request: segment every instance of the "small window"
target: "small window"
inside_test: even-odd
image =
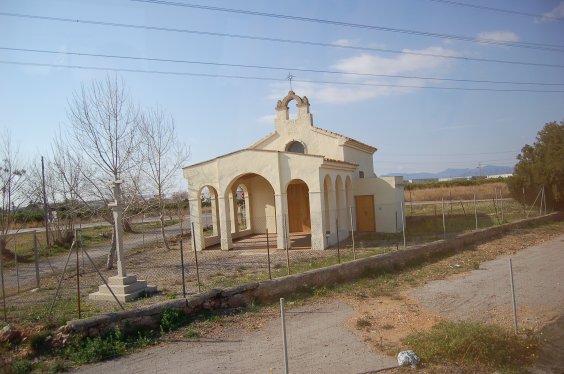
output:
[[[359,171],[359,178],[364,178],[364,171]]]
[[[286,148],[286,151],[294,153],[300,153],[304,154],[305,153],[305,149],[304,144],[298,141],[294,141],[290,143],[289,143]]]

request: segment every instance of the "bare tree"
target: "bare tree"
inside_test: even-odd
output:
[[[9,255],[7,247],[10,230],[15,229],[14,223],[15,223],[14,215],[17,210],[26,200],[25,187],[26,176],[26,171],[23,167],[17,149],[12,144],[11,137],[9,133],[0,134],[0,195],[1,200],[0,213],[0,256],[5,256]]]
[[[89,86],[82,86],[81,90],[75,93],[69,104],[68,116],[72,131],[67,142],[75,155],[82,154],[91,164],[87,171],[83,169],[81,174],[89,185],[90,194],[99,198],[106,203],[112,198],[108,182],[118,180],[138,165],[133,162],[135,154],[138,150],[139,139],[138,132],[141,121],[139,109],[134,105],[125,89],[125,84],[108,76],[103,80],[94,82]],[[115,256],[115,236],[114,234],[106,265],[108,269],[112,269]]]
[[[141,142],[143,153],[143,163],[147,166],[141,169],[150,185],[150,188],[154,195],[158,206],[161,234],[166,248],[170,250],[165,233],[165,222],[164,222],[167,199],[167,194],[170,194],[175,185],[181,172],[181,167],[188,159],[189,155],[189,151],[185,144],[178,140],[173,119],[166,116],[159,108],[148,112],[143,115],[141,130]]]

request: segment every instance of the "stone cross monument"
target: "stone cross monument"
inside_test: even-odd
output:
[[[145,280],[137,280],[136,275],[126,275],[123,240],[123,228],[122,224],[123,214],[123,207],[121,199],[121,187],[122,181],[115,179],[112,184],[112,193],[114,201],[107,205],[111,208],[114,221],[114,229],[115,235],[114,239],[116,248],[118,276],[109,277],[108,284],[114,294],[113,296],[106,285],[100,285],[98,291],[89,295],[89,299],[96,300],[114,301],[114,296],[119,300],[125,302],[135,300],[141,293],[155,293],[157,290],[156,286],[148,286]]]

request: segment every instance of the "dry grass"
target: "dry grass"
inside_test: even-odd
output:
[[[470,200],[474,198],[474,193],[477,200],[486,199],[491,199],[495,198],[495,191],[497,188],[498,198],[500,189],[501,191],[502,197],[511,197],[506,183],[498,182],[480,185],[472,186],[463,186],[441,187],[413,190],[404,192],[404,197],[406,202],[415,201],[439,201],[444,198],[446,200]]]

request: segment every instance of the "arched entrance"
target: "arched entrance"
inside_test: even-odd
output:
[[[226,193],[229,197],[230,201],[229,207],[230,211],[230,232],[234,238],[252,234],[261,234],[267,232],[272,233],[276,233],[276,208],[274,194],[274,190],[270,182],[265,178],[260,175],[253,173],[249,173],[237,177],[230,183]]]
[[[288,212],[289,232],[292,233],[298,232],[311,233],[311,223],[309,197],[309,189],[306,183],[302,180],[297,179],[292,181],[288,184],[286,192],[287,194]]]
[[[200,205],[200,211],[199,216],[200,220],[199,225],[203,239],[204,237],[202,248],[215,243],[219,242],[220,228],[218,194],[215,188],[209,185],[206,185],[200,189],[199,193]]]

